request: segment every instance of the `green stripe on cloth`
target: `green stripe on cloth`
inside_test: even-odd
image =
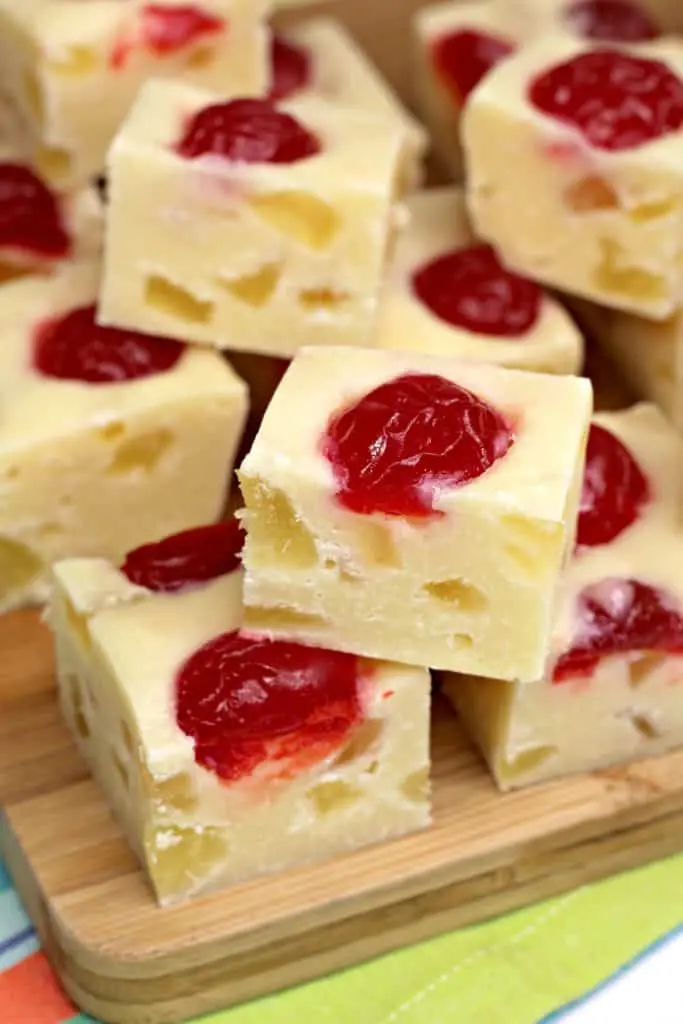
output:
[[[492,1024],[534,1024],[547,1014],[594,987],[662,935],[683,922],[683,857],[676,857],[478,926],[447,935],[308,985],[205,1018],[204,1024],[375,1024]]]

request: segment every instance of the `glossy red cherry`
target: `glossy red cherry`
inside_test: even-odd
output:
[[[424,518],[441,514],[433,507],[438,491],[462,486],[482,475],[509,450],[514,441],[513,430],[501,413],[477,396],[449,380],[436,375],[414,373],[395,378],[376,388],[331,418],[322,441],[322,452],[332,466],[337,487],[337,498],[343,506],[357,513]]]
[[[683,82],[663,61],[631,55],[614,49],[598,49],[582,53],[545,71],[530,83],[529,100],[536,109],[580,132],[592,147],[607,151],[621,151],[636,148],[680,130],[683,125]]]
[[[111,52],[110,65],[118,71],[125,66],[131,54],[137,49],[145,49],[159,57],[170,56],[206,39],[217,35],[228,28],[224,19],[195,5],[189,4],[172,5],[160,3],[143,5],[139,13],[139,20],[133,31],[124,33],[117,39]]]
[[[233,632],[228,632],[213,639],[194,653],[181,668],[176,679],[176,720],[181,730],[195,741],[194,760],[229,783],[251,775],[262,762],[277,762],[277,776],[290,777],[303,771],[336,752],[362,717],[361,676],[356,656]]]
[[[310,84],[312,75],[312,65],[311,54],[305,49],[279,36],[274,34],[271,41],[271,68],[272,82],[269,97],[272,101],[282,100],[299,92]]]
[[[128,553],[120,571],[133,583],[156,592],[173,592],[192,588],[234,571],[240,567],[244,535],[236,518],[227,521],[187,530],[167,537],[160,541],[141,546]]]
[[[616,578],[603,581],[586,589],[579,595],[576,611],[577,624],[572,645],[556,662],[553,673],[553,681],[559,683],[574,678],[591,676],[601,660],[611,655],[633,652],[660,651],[673,654],[683,654],[683,618],[675,600],[671,595],[640,580]]]
[[[505,269],[500,263],[493,249],[487,245],[476,245],[443,254],[420,268],[412,275],[413,292],[436,316],[451,326],[478,334],[508,337],[520,337],[533,328],[539,317],[543,294],[536,284]]]
[[[482,78],[501,60],[514,52],[514,47],[504,39],[472,29],[463,29],[440,37],[432,44],[432,59],[438,75],[459,104],[463,103]]]
[[[141,32],[145,47],[158,56],[166,56],[179,51],[199,41],[220,33],[227,27],[224,19],[195,5],[190,4],[170,5],[160,3],[144,5],[141,12]]]
[[[128,381],[164,372],[175,366],[186,348],[183,344],[173,340],[147,335],[131,330],[106,327],[96,323],[96,306],[88,306],[75,309],[61,317],[43,322],[37,329],[34,344],[34,368],[46,376],[98,384]]]
[[[660,33],[658,27],[648,13],[639,6],[629,0],[577,0],[568,5],[564,12],[563,19],[571,31],[584,38],[597,41],[633,43],[657,38]]]
[[[182,156],[191,159],[210,154],[223,157],[234,162],[288,164],[308,158],[320,152],[322,146],[316,136],[290,115],[277,109],[268,99],[237,99],[202,108],[189,122],[181,139],[177,145],[177,150]]]
[[[0,246],[18,250],[37,257],[54,259],[67,257],[71,250],[71,241],[63,220],[58,200],[48,186],[29,168],[18,163],[4,162],[0,164]]]
[[[612,432],[597,424],[591,424],[588,440],[583,485],[577,531],[577,549],[581,549],[610,543],[624,531],[638,520],[651,497],[650,485],[637,461],[625,445]]]

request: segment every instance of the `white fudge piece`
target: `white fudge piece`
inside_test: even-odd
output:
[[[46,595],[48,566],[57,559],[81,554],[117,559],[139,542],[214,519],[220,515],[247,409],[246,387],[219,355],[157,340],[104,332],[94,325],[94,309],[100,277],[97,262],[67,265],[47,279],[29,278],[9,283],[0,290],[0,384],[2,415],[0,426],[0,611],[43,600]]]
[[[76,741],[144,867],[160,904],[168,904],[221,886],[331,856],[429,825],[429,673],[423,669],[363,660],[237,634],[242,616],[240,571],[230,572],[187,590],[161,594],[133,583],[110,564],[99,560],[71,560],[56,564],[50,622],[55,632],[61,706]],[[260,687],[262,719],[246,740],[219,702],[229,695],[233,708],[246,687]],[[293,695],[280,659],[285,645],[309,689],[305,708]],[[194,693],[213,684],[213,698],[203,704],[202,736],[186,728]],[[214,673],[200,651],[205,644],[226,652],[222,675]],[[292,729],[287,733],[267,728],[277,703]],[[184,686],[184,666],[201,658],[203,671],[194,674],[192,687]],[[327,671],[336,674],[328,689],[319,682]],[[330,725],[329,732],[316,731],[314,717]]]
[[[54,189],[33,169],[16,159],[12,154],[0,152],[0,283],[31,273],[46,273],[72,259],[85,259],[99,255],[102,247],[104,221],[102,204],[96,189],[89,187],[73,192],[65,193]]]
[[[374,323],[386,250],[393,224],[392,212],[402,129],[388,120],[313,99],[292,100],[276,107],[269,101],[238,101],[226,105],[207,92],[175,83],[147,83],[112,148],[109,163],[111,189],[104,278],[99,311],[102,321],[225,348],[288,357],[304,344],[368,344]],[[244,158],[242,135],[259,138],[265,127],[272,133],[265,149],[256,141],[256,163]],[[214,139],[240,160],[209,152],[191,158],[180,153],[211,145]],[[274,158],[296,152],[291,162],[264,162],[272,142]],[[221,122],[217,135],[202,131],[204,119]]]
[[[585,40],[639,44],[658,37],[664,25],[638,0],[490,0],[476,0],[464,3],[460,0],[449,1],[417,10],[414,25],[417,65],[416,82],[421,113],[431,131],[437,156],[458,180],[463,176],[464,166],[460,143],[460,119],[464,105],[473,89],[492,68],[519,47],[549,35]]]
[[[406,110],[390,86],[341,23],[329,17],[316,17],[300,23],[274,36],[271,52],[273,75],[273,95],[279,100],[296,96],[311,95],[385,115],[401,124],[405,133],[402,180],[406,191],[418,187],[424,177],[423,162],[428,144],[427,132]]]
[[[1,121],[21,153],[34,161],[49,178],[64,187],[79,185],[102,172],[108,147],[142,83],[149,77],[180,77],[199,86],[218,89],[224,96],[262,94],[268,82],[267,33],[263,18],[269,9],[268,0],[198,0],[189,4],[180,0],[161,0],[160,4],[141,0],[61,0],[0,0],[0,97],[8,111]]]
[[[377,347],[428,353],[522,369],[561,374],[578,374],[583,356],[583,339],[570,317],[558,303],[531,282],[504,269],[489,248],[477,242],[468,223],[463,192],[458,188],[439,188],[416,194],[405,202],[409,221],[394,247],[382,294],[376,337]]]
[[[485,756],[501,789],[511,789],[569,773],[592,770],[664,752],[683,743],[683,540],[680,533],[680,498],[683,481],[683,441],[653,406],[642,404],[624,412],[597,415],[594,421],[627,449],[612,451],[588,441],[587,484],[592,493],[591,516],[607,524],[606,543],[581,547],[565,573],[554,631],[550,671],[543,681],[525,686],[498,681],[451,676],[444,679],[444,688]],[[611,533],[639,494],[636,517],[610,540]],[[647,493],[643,501],[643,477]]]
[[[557,579],[573,540],[585,440],[591,409],[591,385],[586,379],[539,375],[415,354],[341,349],[304,349],[291,363],[265,415],[259,433],[238,474],[246,510],[247,540],[244,553],[246,620],[253,628],[337,649],[438,668],[476,665],[478,674],[528,681],[538,679],[545,665]],[[306,416],[291,415],[302,407]]]
[[[463,121],[463,137],[469,166],[468,201],[476,232],[494,244],[507,264],[533,278],[579,296],[655,319],[665,319],[683,300],[683,281],[680,269],[683,247],[683,44],[671,41],[654,42],[634,50],[585,46],[565,38],[551,38],[527,47],[492,71],[471,96]],[[584,84],[601,101],[594,106],[582,103]],[[643,89],[643,101],[634,107],[631,96]],[[662,106],[660,89],[669,97]]]
[[[443,166],[457,181],[463,177],[464,169],[460,141],[460,119],[463,107],[471,91],[483,76],[498,62],[510,54],[523,39],[528,25],[521,3],[516,0],[474,0],[464,3],[460,0],[449,1],[418,9],[414,18],[415,76],[416,96],[420,115],[429,129],[435,154]]]

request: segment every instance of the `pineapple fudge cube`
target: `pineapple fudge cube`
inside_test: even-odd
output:
[[[469,95],[490,70],[519,47],[546,35],[562,35],[574,39],[638,44],[660,36],[660,24],[643,5],[632,0],[481,0],[465,3],[460,0],[450,0],[419,10],[415,16],[416,78],[420,111],[431,131],[437,157],[458,181],[463,177],[464,167],[460,141],[460,117]]]
[[[446,187],[415,194],[407,199],[408,224],[396,242],[385,278],[375,342],[381,348],[421,352],[528,370],[561,374],[578,374],[583,358],[583,339],[568,313],[534,283],[503,268],[490,245],[477,243],[469,225],[462,189]]]
[[[415,15],[413,30],[416,97],[419,113],[429,130],[435,155],[442,166],[457,182],[463,178],[464,170],[460,141],[460,120],[463,108],[470,94],[482,78],[499,62],[510,55],[524,39],[529,26],[529,19],[523,6],[516,0],[474,0],[464,3],[460,0],[448,1],[419,9]]]
[[[136,332],[101,328],[95,322],[95,305],[101,273],[97,261],[68,264],[49,278],[29,277],[6,284],[0,291],[0,382],[2,417],[0,424],[0,612],[46,599],[50,563],[71,556],[99,556],[116,560],[141,542],[220,517],[247,409],[246,387],[219,354]]]
[[[302,350],[293,360],[265,415],[259,432],[238,473],[245,506],[245,623],[269,635],[406,663],[441,668],[478,665],[477,674],[530,681],[541,677],[547,655],[557,579],[573,545],[585,445],[592,403],[591,384],[585,379],[540,375],[411,353],[335,348]],[[296,408],[306,408],[306,416],[292,416]]]
[[[101,559],[70,559],[56,564],[49,620],[54,631],[61,707],[76,742],[149,877],[159,903],[168,904],[220,886],[342,853],[429,825],[429,672],[242,632],[241,573],[238,566],[241,533],[235,520],[170,537],[130,552],[119,568]]]
[[[67,193],[55,190],[32,168],[8,156],[0,155],[0,283],[30,274],[47,274],[72,259],[80,260],[95,257],[101,252],[103,233],[103,209],[97,191],[90,187]]]
[[[665,319],[683,302],[683,172],[679,161],[683,148],[683,45],[674,41],[655,42],[636,49],[588,46],[566,38],[550,38],[529,46],[492,71],[472,95],[463,119],[463,137],[469,170],[468,205],[476,232],[495,246],[507,266],[574,295],[657,320]],[[514,165],[514,176],[502,171]]]
[[[342,24],[329,17],[315,17],[273,34],[271,42],[271,98],[278,100],[311,95],[384,115],[399,123],[404,128],[404,144],[402,160],[402,185],[407,192],[420,186],[424,176],[423,163],[428,145],[428,137],[424,128],[407,112],[394,92]]]
[[[511,789],[570,773],[592,770],[664,752],[683,743],[683,539],[680,532],[680,497],[683,484],[683,441],[653,405],[643,403],[625,412],[596,415],[588,441],[585,477],[575,556],[565,573],[553,634],[552,657],[544,680],[529,685],[449,675],[443,680],[444,689],[482,751],[501,789]]]
[[[158,3],[141,0],[31,0],[17,4],[12,0],[0,0],[0,101],[9,109],[8,139],[27,158],[31,159],[49,178],[62,187],[77,187],[103,171],[107,149],[143,82],[150,77],[174,77],[220,91],[223,96],[263,94],[268,84],[268,37],[264,17],[270,8],[267,0],[162,0]]]
[[[403,131],[385,119],[311,98],[275,104],[267,99],[218,100],[207,92],[176,83],[149,82],[110,151],[110,201],[99,315],[102,322],[229,349],[289,358],[303,345],[367,344],[372,336],[387,245],[393,229],[393,200]]]

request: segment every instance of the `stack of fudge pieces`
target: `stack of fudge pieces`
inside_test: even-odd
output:
[[[269,0],[89,0],[0,0],[0,611],[48,602],[63,715],[163,904],[419,829],[429,824],[430,669],[504,790],[683,746],[683,460],[680,369],[683,293],[683,42],[675,39],[678,0],[488,0],[423,7],[414,20],[421,122],[405,110],[345,29],[328,16],[308,14],[274,33]],[[594,414],[579,322],[618,361],[641,401],[626,411]],[[429,139],[450,183],[423,187]],[[238,462],[239,496],[229,488]],[[93,182],[106,178],[106,202]]]

